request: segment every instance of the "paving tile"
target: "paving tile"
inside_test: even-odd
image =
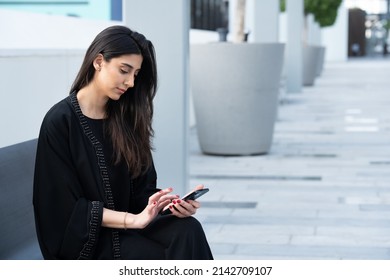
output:
[[[293,236],[291,240],[291,245],[309,245],[313,246],[319,244],[323,246],[330,246],[334,247],[341,246],[362,247],[366,247],[381,248],[388,249],[390,246],[390,236],[385,236],[374,234],[369,235],[362,237],[363,236],[341,235],[336,236],[327,234],[329,235],[320,235],[310,236],[306,235],[302,236]]]
[[[327,260],[331,259],[338,260],[342,259],[355,260],[382,260],[390,258],[390,254],[388,249],[384,248],[361,247],[357,246],[352,247],[334,246],[326,246],[316,245],[312,246],[304,245],[296,246],[298,245],[250,245],[244,244],[237,246],[236,255],[244,255],[248,257],[248,259],[278,259],[321,260]],[[232,255],[232,259],[234,259],[234,255]]]

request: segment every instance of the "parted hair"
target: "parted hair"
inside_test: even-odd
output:
[[[134,178],[146,172],[152,165],[152,138],[154,133],[152,128],[153,108],[153,100],[155,96],[157,88],[157,70],[154,46],[145,36],[126,27],[117,25],[109,27],[100,32],[95,38],[87,50],[83,62],[74,82],[71,87],[70,93],[77,92],[91,82],[94,76],[95,70],[93,63],[94,59],[101,53],[105,60],[109,61],[113,58],[129,54],[139,54],[143,56],[143,61],[139,72],[135,80],[134,87],[129,89],[116,101],[110,99],[106,105],[106,118],[104,124],[105,133],[110,137],[113,147],[113,157],[115,165],[125,161],[132,176]]]

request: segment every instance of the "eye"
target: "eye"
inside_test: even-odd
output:
[[[121,68],[120,71],[120,73],[124,74],[128,74],[129,72]]]

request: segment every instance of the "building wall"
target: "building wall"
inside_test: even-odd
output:
[[[83,19],[64,16],[39,14],[35,13],[0,9],[0,49],[86,49],[98,32],[108,26],[115,24],[121,24],[121,21],[94,20],[88,19]]]
[[[0,9],[0,100],[0,129],[1,133],[0,142],[0,147],[6,146],[32,139],[37,137],[43,116],[52,105],[66,96],[81,64],[86,49],[99,31],[106,27],[120,22],[81,19],[69,17],[39,14]],[[9,28],[1,28],[5,26]]]
[[[348,56],[362,56],[366,55],[366,35],[365,37],[366,28],[365,24],[366,20],[366,14],[363,10],[359,9],[349,9],[349,17],[348,40]],[[356,47],[357,45],[357,49],[355,49]]]
[[[39,130],[44,115],[50,108],[53,105],[68,95],[69,89],[77,72],[83,57],[84,51],[80,51],[58,50],[54,51],[42,50],[0,50],[0,110],[1,114],[0,121],[0,128],[1,132],[0,143],[0,148],[39,137],[38,136]]]
[[[15,0],[13,1],[0,1],[0,9],[5,9],[10,10],[31,12],[43,14],[59,15],[79,17],[91,19],[110,20],[111,18],[111,0],[99,0],[77,1],[63,1],[59,0],[43,1],[36,1],[32,0],[28,1]]]

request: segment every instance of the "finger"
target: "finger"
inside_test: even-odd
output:
[[[182,214],[186,216],[189,216],[195,214],[196,210],[192,205],[182,200],[174,200],[173,203],[177,210]]]
[[[198,184],[200,185],[195,186],[194,190],[195,188],[195,190],[199,190],[204,188],[204,185],[202,184]]]
[[[180,205],[184,208],[191,212],[195,209],[199,208],[200,207],[200,203],[198,201],[194,200],[187,200],[189,201],[183,200],[176,200],[179,204]]]
[[[177,208],[172,205],[170,205],[169,208],[172,214],[173,215],[177,217],[182,218],[189,217],[185,215],[184,214],[177,210]]]
[[[153,214],[157,209],[158,203],[155,201],[154,201],[150,203],[146,206],[146,209],[149,214]]]
[[[179,198],[179,196],[177,195],[168,194],[161,196],[159,199],[159,203],[161,203],[167,201],[171,202],[171,201]]]
[[[161,197],[173,191],[173,189],[171,188],[168,188],[161,190],[158,192],[157,192],[149,197],[149,203],[154,201],[158,201]]]
[[[169,201],[164,201],[166,202],[159,203],[158,210],[159,208],[159,211],[165,210],[167,206],[171,204],[171,202]]]
[[[168,187],[170,188],[163,189],[158,192],[158,194],[162,195],[170,193],[174,190],[173,189],[172,187]]]
[[[199,202],[195,200],[190,200],[186,202],[190,204],[196,209],[200,208],[201,205],[200,202]]]

